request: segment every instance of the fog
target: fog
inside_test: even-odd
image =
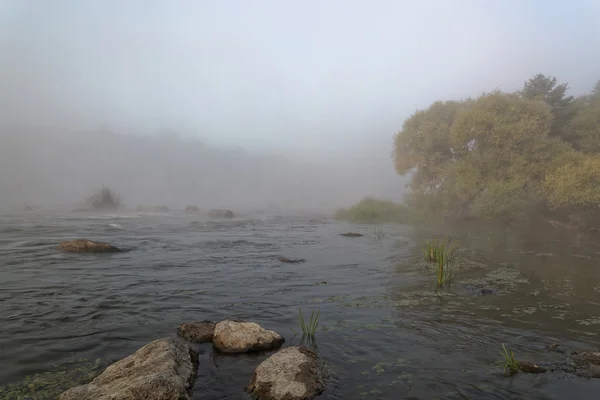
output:
[[[49,205],[77,203],[92,189],[105,184],[124,194],[126,204],[193,204],[209,207],[260,207],[270,204],[293,208],[331,208],[348,205],[369,194],[400,201],[406,180],[395,175],[390,157],[393,137],[409,114],[439,99],[462,98],[493,89],[517,90],[528,77],[540,72],[570,83],[572,94],[587,92],[600,77],[600,3],[590,0],[566,2],[465,0],[457,1],[306,1],[293,3],[272,0],[195,2],[191,1],[39,1],[3,0],[0,9],[0,206],[18,203]]]

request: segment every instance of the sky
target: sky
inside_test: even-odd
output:
[[[389,163],[393,136],[411,113],[438,99],[462,98],[493,89],[515,90],[538,71],[568,82],[574,94],[587,92],[600,77],[600,2],[592,0],[557,1],[553,0],[420,0],[306,0],[297,2],[272,0],[166,1],[135,0],[67,1],[0,0],[0,119],[5,123],[22,123],[44,126],[93,127],[104,124],[118,131],[152,133],[165,128],[221,146],[236,146],[255,151],[272,151],[301,159],[364,159]]]

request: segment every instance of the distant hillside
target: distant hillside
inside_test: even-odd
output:
[[[382,156],[357,160],[311,164],[297,161],[277,155],[257,155],[238,149],[221,149],[209,146],[199,141],[183,140],[175,134],[166,132],[156,135],[130,135],[113,133],[106,129],[89,130],[28,129],[11,127],[2,129],[0,137],[0,205],[25,202],[42,205],[75,204],[92,189],[105,184],[123,194],[125,203],[130,206],[141,204],[171,204],[175,205],[196,204],[203,207],[263,207],[271,203],[286,208],[329,208],[351,204],[365,195],[371,195],[399,199],[404,186],[395,174],[390,160]]]

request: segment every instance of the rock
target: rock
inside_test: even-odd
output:
[[[546,369],[536,364],[527,362],[519,362],[519,365],[521,369],[521,371],[528,373],[545,373]]]
[[[284,257],[278,257],[277,260],[283,263],[300,263],[305,262],[305,259],[292,259]]]
[[[264,361],[256,368],[251,381],[246,390],[253,398],[263,400],[306,400],[311,399],[321,394],[325,387],[324,382],[325,374],[324,365],[316,353],[302,346],[292,346],[279,351]]]
[[[225,320],[216,324],[213,337],[213,344],[218,350],[228,353],[239,353],[255,351],[261,351],[277,349],[284,343],[285,339],[274,331],[266,330],[256,323],[230,320]]]
[[[109,366],[103,373],[87,384],[75,387],[64,392],[59,396],[57,400],[141,400],[145,399],[166,400],[190,400],[198,365],[198,354],[187,345],[170,338],[164,338],[151,342],[131,355]]]
[[[583,377],[596,378],[600,378],[600,352],[571,352],[571,358],[575,365],[576,370],[576,374]]]
[[[188,213],[193,213],[198,212],[200,211],[198,207],[194,206],[188,206],[185,208],[185,212]]]
[[[208,216],[212,218],[232,218],[234,217],[234,213],[230,210],[224,209],[213,209],[208,212]]]
[[[179,335],[192,342],[197,343],[203,343],[212,341],[216,323],[209,321],[197,321],[195,322],[183,323],[178,327],[177,331]]]
[[[347,232],[345,233],[340,234],[341,236],[350,237],[361,237],[364,235],[356,232]]]
[[[123,251],[116,247],[104,242],[95,242],[85,239],[78,239],[70,241],[63,242],[57,246],[56,250],[67,252],[76,252],[81,253],[85,252],[94,253],[110,253],[119,252]]]
[[[150,206],[138,205],[136,209],[137,212],[168,212],[170,211],[169,207],[163,205],[157,206]]]

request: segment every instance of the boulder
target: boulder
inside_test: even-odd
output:
[[[234,213],[230,210],[226,209],[213,209],[208,212],[208,216],[212,218],[232,218],[234,217]]]
[[[216,323],[209,321],[197,321],[195,322],[184,323],[179,326],[177,330],[178,334],[191,342],[198,343],[203,343],[212,341]]]
[[[87,239],[77,239],[70,241],[63,242],[55,248],[60,251],[69,252],[73,252],[82,253],[86,252],[91,253],[110,253],[119,252],[123,251],[116,247],[104,242],[97,242],[91,241]]]
[[[220,351],[228,353],[240,353],[256,351],[263,351],[277,349],[284,343],[285,339],[274,331],[266,330],[256,323],[230,320],[225,320],[216,324],[213,337],[213,344]]]
[[[316,353],[303,346],[292,346],[279,351],[264,361],[256,368],[251,381],[246,390],[253,398],[263,400],[308,400],[320,395],[324,389],[325,370],[323,362]]]
[[[194,206],[188,206],[185,208],[185,212],[188,213],[195,213],[200,211],[198,207]]]
[[[196,375],[198,364],[198,354],[187,345],[170,338],[164,338],[151,342],[131,355],[109,366],[103,373],[87,384],[75,387],[64,392],[59,396],[57,400],[145,400],[149,399],[162,400],[191,400],[191,393]]]

